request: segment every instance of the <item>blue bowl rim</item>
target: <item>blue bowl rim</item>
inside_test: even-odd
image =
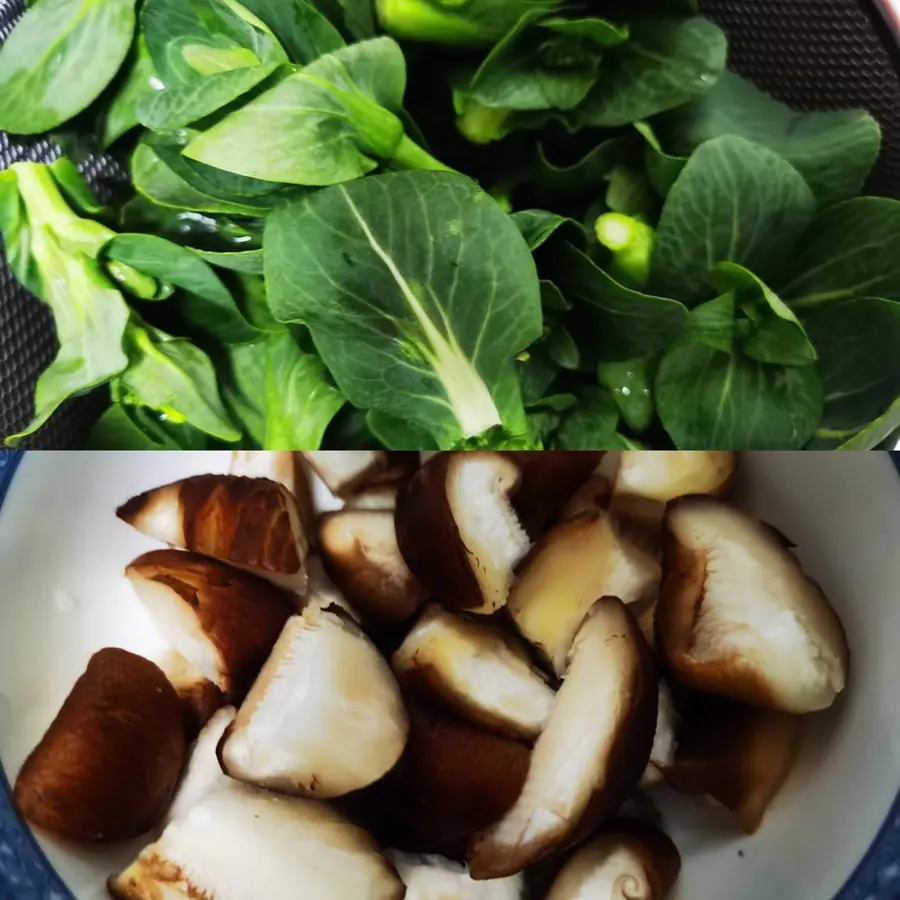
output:
[[[0,764],[0,900],[75,900],[44,853],[31,830],[15,810],[12,802],[10,787],[3,769]],[[865,854],[833,900],[897,900],[900,896],[900,789],[886,818]],[[0,451],[0,508],[3,503],[16,469],[24,455],[23,451]],[[900,451],[890,451],[889,455],[900,476]]]

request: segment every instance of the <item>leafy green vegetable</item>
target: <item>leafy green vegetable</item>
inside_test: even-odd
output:
[[[577,398],[577,405],[568,415],[564,416],[553,438],[552,443],[554,449],[573,450],[604,449],[612,442],[618,425],[619,417],[615,402],[609,392],[599,387],[586,387]]]
[[[740,264],[767,281],[777,277],[794,254],[796,244],[808,227],[815,211],[815,199],[806,183],[796,170],[774,153],[736,137],[724,137],[704,143],[694,152],[668,194],[659,222],[650,285],[658,292],[692,305],[713,295],[708,273],[716,263],[726,261]]]
[[[678,449],[743,449],[762,450],[802,448],[814,434],[822,414],[823,398],[821,383],[814,366],[792,367],[768,365],[753,360],[738,352],[726,353],[714,349],[692,337],[686,337],[672,346],[663,356],[657,374],[655,394],[658,412],[663,425]]]
[[[575,163],[568,165],[557,165],[549,158],[547,149],[540,143],[536,146],[534,169],[531,176],[529,187],[548,203],[555,203],[575,197],[583,197],[585,192],[599,191],[605,180],[617,165],[625,162],[634,151],[635,143],[631,137],[619,137],[606,140],[598,144]]]
[[[392,450],[437,450],[438,446],[431,434],[426,430],[419,428],[405,420],[384,413],[378,410],[370,410],[366,416],[366,422],[370,431],[385,448]]]
[[[139,111],[141,104],[147,102],[146,98],[163,87],[156,77],[154,68],[144,39],[141,35],[136,42],[129,59],[126,63],[123,83],[113,98],[103,117],[102,132],[102,146],[108,148],[140,123],[140,115]]]
[[[338,30],[316,6],[303,0],[243,0],[243,5],[268,25],[282,44],[293,62],[305,65],[312,62],[320,56],[340,49],[345,43]],[[373,31],[368,29],[367,37],[373,35]]]
[[[652,390],[653,376],[656,367],[651,360],[640,359],[621,362],[601,363],[598,368],[598,378],[601,385],[609,390],[620,415],[629,429],[639,434],[648,430],[655,420],[655,407]]]
[[[823,207],[857,195],[878,155],[880,144],[880,129],[872,116],[862,110],[806,113],[797,112],[769,97],[740,76],[726,71],[711,90],[691,102],[665,115],[654,123],[663,144],[674,154],[688,156],[705,141],[728,135],[739,136],[779,154],[803,175]]]
[[[145,408],[125,405],[117,400],[101,416],[93,427],[88,440],[88,449],[115,450],[150,450],[207,449],[212,443],[207,436],[185,424],[175,424],[153,413]]]
[[[254,342],[228,347],[229,363],[222,387],[224,399],[255,444],[266,449],[319,449],[328,424],[345,402],[344,398],[331,382],[322,360],[314,354],[302,352],[296,341],[286,328]]]
[[[525,240],[530,250],[535,250],[542,246],[552,236],[563,227],[578,228],[578,224],[562,216],[543,210],[524,210],[513,213],[511,217]]]
[[[279,320],[304,322],[310,329],[317,349],[345,396],[356,406],[377,409],[428,429],[441,445],[480,433],[516,414],[499,406],[497,396],[509,360],[541,334],[539,287],[527,246],[513,223],[490,197],[460,175],[412,172],[384,175],[321,191],[272,213],[265,234],[266,273],[273,311]],[[490,234],[489,241],[474,238]]]
[[[112,80],[128,54],[135,28],[135,0],[39,0],[24,15],[0,50],[0,129],[19,134],[37,134],[57,127],[83,111],[94,102]]]
[[[651,260],[655,244],[656,236],[654,229],[641,220],[616,212],[605,214],[596,219],[594,229],[598,241],[613,253],[610,268],[610,274],[626,284],[639,288],[646,287],[649,280]]]
[[[647,16],[634,19],[630,39],[617,50],[610,53],[601,78],[574,115],[580,124],[593,126],[612,127],[630,124],[676,107],[708,91],[725,70],[726,40],[720,29],[709,21],[699,17],[677,18]]]

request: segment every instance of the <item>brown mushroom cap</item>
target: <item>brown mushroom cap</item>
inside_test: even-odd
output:
[[[163,542],[214,558],[259,575],[282,586],[299,591],[305,589],[306,579],[304,563],[308,550],[308,543],[301,526],[301,518],[297,500],[283,485],[264,479],[212,474],[196,476],[153,489],[131,499],[116,510],[118,517],[147,535]]]
[[[431,707],[412,697],[406,697],[411,730],[401,763],[377,787],[379,807],[394,817],[405,835],[404,847],[420,852],[439,853],[454,856],[461,854],[474,834],[504,814],[513,804],[521,791],[529,766],[530,750],[519,742],[484,730],[435,707]]]
[[[842,624],[818,585],[807,576],[779,533],[747,514],[711,497],[686,497],[671,503],[666,515],[665,577],[657,612],[657,639],[677,677],[690,687],[749,703],[795,713],[811,712],[828,707],[845,685],[849,653]]]
[[[736,814],[740,827],[747,833],[753,833],[759,828],[766,810],[785,782],[796,760],[803,717],[777,711],[753,707],[713,697],[695,696],[685,712],[684,722],[679,731],[674,763],[663,771],[667,782],[682,793],[709,795]]]
[[[497,627],[480,621],[465,620],[434,604],[428,606],[392,658],[392,668],[405,690],[439,701],[469,721],[512,736],[532,740],[541,732],[550,714],[556,694],[541,673],[532,665],[524,648],[509,634]]]
[[[547,659],[559,676],[565,671],[566,658],[575,636],[585,617],[598,598],[606,595],[618,597],[627,604],[642,604],[655,597],[659,578],[659,565],[653,559],[622,539],[608,513],[598,511],[581,515],[557,525],[544,535],[520,565],[508,602],[508,610],[521,634]]]
[[[229,700],[243,698],[271,652],[285,623],[295,610],[294,596],[263,579],[198,554],[169,549],[146,552],[126,567],[126,573],[161,634],[198,671],[221,690]]]
[[[681,861],[679,852],[667,835],[645,822],[625,819],[609,824],[570,858],[556,877],[546,900],[592,900],[661,900],[669,893],[680,871]]]
[[[16,781],[14,799],[20,811],[33,825],[64,838],[79,841],[118,841],[138,836],[153,827],[165,813],[181,773],[186,751],[183,707],[174,688],[157,665],[124,650],[109,647],[94,654],[40,743],[25,761]]]
[[[570,652],[568,668],[548,723],[533,749],[527,780],[515,804],[502,817],[474,838],[468,856],[473,879],[490,879],[519,872],[553,850],[574,841],[614,812],[637,785],[651,753],[657,715],[657,690],[650,653],[631,614],[618,598],[606,597],[596,602],[580,629]]]
[[[364,615],[380,622],[399,623],[411,619],[425,598],[427,592],[414,578],[402,556],[397,542],[393,509],[344,509],[323,515],[320,520],[319,541],[328,574],[350,603]]]
[[[220,759],[224,770],[234,778],[278,791],[327,799],[361,789],[382,777],[398,760],[406,743],[408,721],[397,683],[385,659],[350,617],[337,608],[322,609],[312,604],[300,615],[291,618],[220,747]]]
[[[134,863],[107,882],[111,895],[119,900],[169,900],[176,898],[241,898],[245,900],[297,900],[298,896],[326,900],[402,900],[404,886],[372,837],[330,807],[316,801],[281,796],[232,781],[221,789],[210,791],[189,810],[168,825],[159,840],[145,848]]]
[[[405,486],[398,496],[395,521],[399,546],[404,559],[417,580],[448,608],[488,615],[505,605],[514,567],[527,552],[530,542],[512,508],[510,499],[519,484],[520,470],[507,455],[490,452],[444,452],[433,456]]]

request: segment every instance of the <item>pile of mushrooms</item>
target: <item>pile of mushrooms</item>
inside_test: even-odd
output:
[[[724,452],[523,453],[449,452],[432,455],[362,451],[293,453],[260,451],[234,453],[231,474],[197,476],[149,490],[119,507],[119,519],[165,545],[128,563],[125,574],[172,652],[160,665],[115,647],[97,652],[17,778],[14,799],[32,826],[69,841],[114,842],[146,834],[147,846],[107,887],[116,900],[292,900],[299,895],[337,900],[661,900],[677,879],[681,861],[673,842],[656,824],[624,813],[638,793],[665,784],[682,794],[709,797],[733,812],[737,827],[753,833],[793,766],[803,717],[829,707],[846,684],[849,651],[840,620],[779,532],[727,503],[738,459]],[[341,502],[320,514],[312,501],[316,478]]]

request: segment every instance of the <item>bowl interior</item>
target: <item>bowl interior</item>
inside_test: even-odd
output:
[[[847,882],[874,843],[900,787],[900,718],[896,714],[896,686],[900,681],[900,660],[896,635],[900,634],[900,541],[900,474],[887,454],[744,453],[737,491],[738,503],[771,522],[792,539],[807,570],[820,581],[845,623],[852,651],[850,689],[833,709],[808,721],[800,763],[755,836],[736,835],[726,815],[661,788],[656,795],[685,863],[675,900],[720,900],[726,883],[728,900],[754,900],[766,896],[806,900],[894,897],[900,872],[891,857],[900,846],[888,833],[866,867]],[[115,519],[114,508],[134,493],[187,475],[227,469],[228,453],[29,453],[18,470],[0,515],[0,761],[10,782],[95,650],[114,644],[158,659],[166,648],[122,573],[127,561],[156,544]],[[77,900],[102,900],[106,876],[128,861],[142,843],[100,849],[68,847],[41,838],[41,846]],[[0,854],[0,896],[4,884]]]

